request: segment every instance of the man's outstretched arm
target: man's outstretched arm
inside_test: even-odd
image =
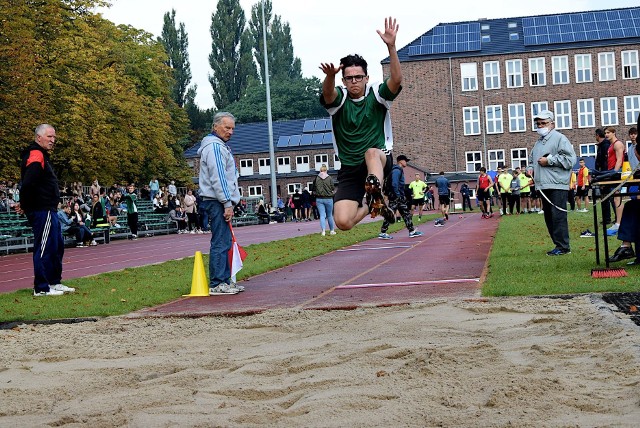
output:
[[[400,89],[402,81],[402,74],[399,60],[396,48],[396,37],[399,26],[394,18],[390,17],[385,18],[385,28],[384,32],[377,30],[377,32],[383,41],[387,45],[390,61],[390,76],[387,82],[387,86],[392,93],[397,94]]]

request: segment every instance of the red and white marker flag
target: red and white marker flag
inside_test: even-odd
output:
[[[231,224],[232,223],[228,221],[231,232],[232,238],[232,244],[231,248],[228,253],[230,267],[231,269],[231,281],[236,284],[236,274],[242,269],[244,260],[247,256],[247,252],[237,243]]]

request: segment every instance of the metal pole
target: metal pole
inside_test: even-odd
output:
[[[266,93],[267,116],[270,160],[271,184],[271,207],[277,209],[277,197],[276,170],[277,166],[275,162],[275,156],[273,140],[272,118],[271,107],[268,60],[267,47],[266,27],[264,5],[264,0],[261,1],[262,13],[263,33],[264,55],[264,78]]]

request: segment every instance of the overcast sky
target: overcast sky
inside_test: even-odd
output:
[[[395,16],[400,27],[397,38],[397,49],[404,47],[439,23],[476,20],[480,18],[502,18],[639,6],[636,0],[612,0],[608,1],[580,0],[545,2],[522,2],[511,0],[460,0],[447,2],[410,0],[272,0],[274,13],[290,24],[295,56],[301,59],[303,77],[325,77],[318,67],[321,62],[338,62],[341,57],[351,53],[359,53],[368,61],[371,81],[379,81],[383,77],[380,61],[387,56],[387,49],[375,31],[383,29],[385,16]],[[212,14],[216,9],[217,0],[112,0],[112,8],[97,10],[106,18],[117,24],[127,24],[147,31],[157,36],[161,35],[164,13],[176,9],[176,23],[184,22],[188,36],[192,81],[198,85],[197,104],[202,108],[214,107],[208,77],[211,71],[208,61],[211,45],[210,27]],[[239,0],[249,20],[252,5],[259,0]]]

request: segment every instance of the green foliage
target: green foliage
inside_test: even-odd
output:
[[[248,36],[245,29],[246,19],[238,0],[218,0],[216,11],[212,16],[212,22],[210,28],[212,40],[212,51],[209,56],[209,62],[212,69],[212,74],[209,79],[212,86],[214,102],[218,110],[223,110],[231,103],[238,100],[243,93],[247,85],[248,79],[257,76],[251,53]]]
[[[270,81],[272,120],[286,120],[322,117],[326,116],[326,112],[322,107],[318,100],[321,89],[321,82],[315,78],[281,79],[274,79]],[[239,101],[228,106],[227,110],[233,113],[239,123],[246,123],[266,121],[266,95],[265,86],[256,80],[252,80],[249,85],[244,96]]]
[[[165,65],[167,58],[162,45],[145,32],[123,26],[117,27],[91,12],[97,6],[107,2],[86,0],[42,0],[37,7],[19,2],[0,0],[4,18],[0,23],[0,35],[4,39],[0,51],[0,136],[4,150],[0,151],[0,176],[14,179],[18,177],[19,150],[33,139],[33,130],[38,123],[49,122],[56,128],[59,139],[52,160],[61,180],[90,182],[95,176],[102,182],[125,181],[142,181],[152,175],[176,178],[185,174],[180,143],[188,134],[187,116],[172,99],[173,76],[170,68]]]
[[[290,27],[288,23],[282,23],[282,18],[278,15],[272,16],[272,4],[270,0],[264,1],[264,14],[267,31],[267,45],[268,63],[270,78],[283,80],[288,78],[293,79],[300,79],[302,76],[300,59],[294,56],[292,39],[290,32]],[[262,6],[260,2],[252,6],[251,15],[251,19],[249,23],[249,32],[256,62],[258,65],[259,74],[263,83],[265,74],[263,23]]]
[[[173,86],[172,96],[177,105],[181,107],[184,105],[187,88],[192,77],[190,67],[188,52],[188,37],[186,32],[184,23],[180,23],[178,29],[176,28],[175,15],[175,9],[172,9],[171,13],[167,12],[164,16],[164,23],[162,32],[162,36],[159,40],[163,45],[169,59],[164,63],[172,69],[175,83]]]

